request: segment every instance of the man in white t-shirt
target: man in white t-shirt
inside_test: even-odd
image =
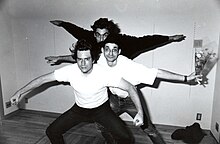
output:
[[[175,73],[161,69],[149,68],[141,64],[135,62],[131,60],[124,56],[120,55],[121,51],[122,44],[120,43],[120,39],[118,39],[117,35],[112,35],[107,38],[101,45],[102,49],[102,53],[98,61],[98,64],[109,69],[109,71],[116,72],[122,77],[133,85],[137,85],[142,83],[149,85],[153,85],[156,78],[167,80],[183,82],[189,82],[194,81],[202,76],[194,75],[192,74],[188,76]],[[121,115],[122,113],[126,112],[134,118],[136,112],[132,103],[128,96],[128,93],[124,91],[117,88],[109,88],[111,92],[110,94],[110,103],[113,109],[117,115]],[[142,104],[145,114],[144,120],[145,119],[144,123],[141,127],[148,135],[154,144],[165,144],[164,140],[160,135],[151,121],[148,112],[147,108],[144,104],[144,98]],[[99,127],[102,132],[102,135],[109,141],[113,141],[113,140],[106,130],[101,127]],[[116,97],[115,95],[119,96],[121,97]],[[115,142],[108,142],[113,143]]]
[[[134,139],[132,134],[126,126],[124,122],[111,110],[110,105],[108,99],[107,87],[117,87],[124,90],[128,92],[136,107],[138,112],[134,119],[134,123],[137,127],[143,124],[143,112],[137,92],[134,86],[122,78],[117,74],[108,71],[104,68],[96,64],[93,65],[93,59],[91,51],[91,47],[85,40],[81,40],[77,42],[76,49],[76,56],[77,64],[72,64],[59,69],[47,74],[41,76],[33,80],[23,87],[16,92],[11,99],[11,104],[17,104],[24,96],[24,94],[41,85],[48,82],[54,81],[65,82],[69,82],[74,89],[75,101],[77,102],[71,108],[60,116],[47,128],[46,133],[50,140],[52,144],[64,144],[64,140],[62,135],[71,128],[76,125],[82,122],[94,122],[98,123],[102,125],[113,135],[116,140],[118,144],[129,144],[134,143]]]

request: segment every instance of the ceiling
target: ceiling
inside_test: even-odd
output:
[[[1,10],[3,8],[7,9],[8,14],[13,17],[18,18],[45,18],[53,16],[55,17],[64,16],[71,16],[74,12],[75,9],[83,5],[87,5],[86,0],[77,1],[75,0],[64,0],[66,1],[58,0],[0,0],[0,6]],[[90,0],[93,1],[98,1],[96,0]]]
[[[64,17],[70,17],[75,14],[77,17],[76,11],[81,14],[85,13],[100,14],[110,13],[116,10],[120,13],[121,12],[126,12],[126,10],[133,10],[134,12],[138,12],[138,10],[145,9],[143,10],[153,11],[157,10],[161,13],[167,13],[172,14],[176,13],[178,14],[194,12],[200,13],[202,11],[208,10],[210,6],[220,9],[220,0],[212,0],[211,4],[206,2],[206,0],[193,0],[195,1],[183,0],[179,1],[173,0],[136,0],[135,2],[131,0],[127,0],[125,4],[125,0],[0,0],[0,10],[3,9],[7,10],[8,14],[13,17],[18,18],[37,18]]]

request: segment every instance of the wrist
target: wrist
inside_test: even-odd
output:
[[[172,36],[168,36],[169,41],[173,41],[174,39],[174,37]]]

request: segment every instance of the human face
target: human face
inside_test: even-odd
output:
[[[108,63],[115,63],[117,60],[119,53],[120,55],[121,50],[119,49],[117,44],[113,43],[106,43],[103,49],[103,52],[106,59]]]
[[[99,28],[98,27],[94,33],[94,37],[96,38],[97,43],[101,42],[105,40],[109,34],[109,31],[105,28],[101,29]]]
[[[77,51],[77,62],[78,66],[82,73],[86,74],[91,72],[92,70],[93,64],[91,55],[90,50],[84,50],[82,51]]]

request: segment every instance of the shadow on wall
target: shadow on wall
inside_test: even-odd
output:
[[[220,8],[220,1],[218,0],[219,1],[215,1]]]
[[[34,96],[48,89],[48,88],[60,85],[71,85],[67,82],[60,82],[55,81],[47,83],[46,83],[35,89],[34,89],[25,95],[25,98],[21,100],[21,101],[18,106],[20,109],[25,109],[26,107],[25,108],[26,104],[25,103],[26,99],[29,99]]]
[[[5,4],[6,0],[0,0],[0,12]]]

